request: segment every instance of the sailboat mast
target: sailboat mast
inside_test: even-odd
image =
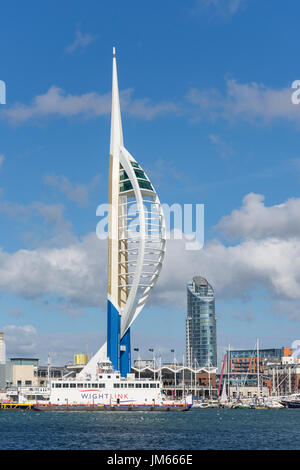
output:
[[[260,395],[260,375],[259,358],[259,339],[257,339],[257,391],[259,397]]]
[[[230,345],[229,343],[228,350],[228,359],[227,363],[228,367],[227,369],[228,385],[228,396],[230,399],[230,374],[231,364],[230,349]]]
[[[218,389],[217,394],[218,398],[220,396],[220,392],[223,376],[227,354],[225,354],[222,362],[221,370],[221,374],[220,376]]]

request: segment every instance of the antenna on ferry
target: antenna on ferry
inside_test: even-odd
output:
[[[88,345],[88,341],[86,338],[86,344],[87,358],[89,361],[89,354]]]

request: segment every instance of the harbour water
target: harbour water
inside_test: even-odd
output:
[[[91,412],[58,412],[0,411],[0,450],[102,450],[106,449],[123,450],[148,449],[167,450],[201,450],[205,449],[220,450],[292,450],[300,449],[300,409],[257,410],[245,409],[195,409],[185,413],[137,412],[107,412],[103,413]]]

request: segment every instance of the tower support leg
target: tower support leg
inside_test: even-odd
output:
[[[107,309],[107,356],[112,363],[113,368],[118,371],[120,370],[120,316],[118,311],[111,302],[112,301],[108,300]]]
[[[131,373],[131,347],[130,334],[130,330],[129,328],[123,337],[120,342],[120,369],[121,375],[122,377],[126,377],[128,373]]]

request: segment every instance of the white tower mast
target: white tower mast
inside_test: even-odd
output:
[[[113,48],[112,106],[111,119],[109,189],[108,244],[108,316],[107,341],[78,375],[93,374],[96,369],[98,363],[108,357],[116,370],[120,370],[123,376],[131,371],[130,346],[130,327],[144,306],[149,295],[156,282],[160,272],[165,253],[165,224],[161,204],[151,182],[142,168],[124,146],[123,139],[115,48]]]

